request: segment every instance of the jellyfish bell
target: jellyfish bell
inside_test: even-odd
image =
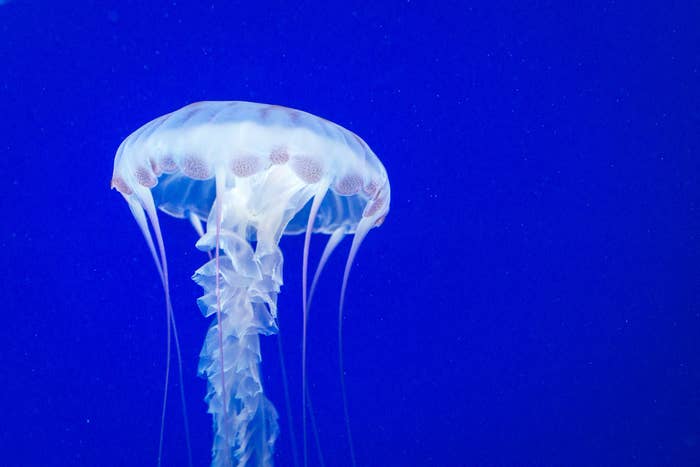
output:
[[[235,101],[227,102],[199,102],[153,120],[134,132],[122,142],[115,157],[112,186],[124,196],[145,238],[161,278],[165,293],[168,332],[167,344],[166,387],[170,366],[171,329],[180,368],[179,342],[170,300],[167,261],[157,210],[189,220],[200,235],[196,247],[210,254],[210,260],[195,272],[193,279],[205,290],[197,302],[205,317],[213,317],[200,356],[199,372],[209,383],[206,398],[213,421],[212,465],[271,465],[274,445],[278,433],[276,409],[264,394],[260,373],[261,358],[259,336],[277,333],[277,298],[282,282],[283,255],[279,245],[282,234],[305,234],[302,267],[302,396],[306,402],[306,324],[308,309],[319,276],[328,258],[345,235],[354,235],[343,274],[339,311],[341,318],[349,271],[357,250],[370,229],[383,223],[390,206],[390,183],[382,163],[362,139],[338,125],[302,111],[271,105]],[[330,235],[309,289],[308,284],[308,259],[312,232]],[[163,422],[162,417],[159,462],[162,454]],[[348,414],[345,407],[346,423],[349,432]]]

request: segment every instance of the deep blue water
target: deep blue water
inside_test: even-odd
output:
[[[296,107],[335,121],[362,136],[385,163],[392,185],[392,210],[383,226],[370,232],[351,274],[344,327],[346,379],[358,466],[700,465],[700,196],[700,34],[697,2],[597,2],[573,7],[562,2],[269,2],[57,2],[17,0],[0,5],[0,175],[2,180],[0,358],[0,466],[156,465],[165,355],[163,293],[145,243],[122,198],[109,188],[114,153],[121,140],[148,120],[197,100],[248,100]],[[183,344],[185,384],[195,465],[208,464],[212,430],[203,400],[206,384],[195,373],[207,323],[194,304],[201,291],[189,278],[206,257],[194,248],[195,236],[188,223],[163,217],[175,306]],[[326,466],[349,465],[337,370],[336,305],[347,240],[324,276],[310,325],[309,380]],[[300,436],[300,302],[301,238],[285,239],[285,284],[278,304],[298,440]],[[294,466],[275,340],[263,342],[266,391],[281,412],[276,464]],[[177,384],[171,388],[165,440],[164,466],[187,463]],[[311,464],[317,465],[316,448],[310,443]]]

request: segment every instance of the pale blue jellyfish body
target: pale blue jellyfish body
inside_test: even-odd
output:
[[[277,333],[277,295],[281,288],[283,256],[278,244],[283,234],[306,233],[303,261],[303,288],[304,330],[306,321],[308,253],[311,233],[319,232],[331,235],[316,275],[344,234],[354,234],[343,279],[341,309],[349,268],[360,244],[371,227],[380,225],[390,208],[390,184],[382,163],[362,139],[334,123],[301,111],[277,106],[235,101],[195,103],[149,122],[122,141],[115,158],[112,185],[125,197],[148,243],[165,288],[168,314],[168,350],[170,346],[170,328],[175,329],[170,300],[166,255],[156,210],[191,221],[201,236],[196,247],[210,253],[210,260],[195,272],[194,279],[205,291],[197,303],[205,316],[213,318],[200,355],[199,373],[208,380],[207,402],[213,419],[212,465],[272,465],[274,443],[278,433],[276,409],[266,397],[261,383],[261,357],[259,336]],[[149,230],[147,218],[155,235],[155,243]]]

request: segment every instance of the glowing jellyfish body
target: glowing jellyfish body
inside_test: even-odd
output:
[[[194,279],[206,292],[197,302],[205,317],[214,316],[201,352],[199,371],[208,381],[207,401],[213,421],[212,465],[271,465],[275,439],[278,433],[277,413],[263,391],[260,373],[261,358],[259,336],[277,333],[277,295],[282,284],[283,256],[278,244],[283,234],[306,233],[302,268],[304,324],[303,349],[305,363],[308,252],[311,233],[319,232],[330,235],[312,286],[331,252],[345,234],[354,234],[343,277],[340,305],[341,314],[349,269],[360,243],[371,228],[380,225],[390,208],[390,186],[384,166],[363,140],[336,124],[304,112],[278,106],[233,101],[195,103],[147,123],[124,140],[116,153],[112,185],[124,196],[147,241],[164,285],[168,318],[168,363],[172,327],[177,345],[177,335],[170,300],[166,257],[156,209],[176,217],[189,219],[201,236],[196,247],[210,253],[210,260],[195,272]],[[148,218],[157,241],[150,235]]]

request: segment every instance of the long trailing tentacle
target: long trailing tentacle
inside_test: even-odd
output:
[[[166,290],[166,281],[160,259],[154,245],[154,242],[148,226],[143,207],[136,197],[129,196],[125,196],[132,213],[143,234],[148,246],[159,274],[164,290]],[[168,300],[168,293],[166,293],[166,364],[161,412],[161,417],[157,463],[158,467],[162,465],[162,459],[165,419],[169,381],[171,346],[171,325],[169,308],[167,304]]]
[[[329,181],[323,180],[319,184],[313,199],[308,219],[304,242],[303,258],[302,265],[302,298],[303,320],[302,345],[302,418],[303,440],[303,452],[304,466],[308,466],[306,424],[306,397],[307,393],[306,386],[306,360],[307,338],[307,323],[308,319],[307,298],[308,261],[311,235],[318,210],[329,188]]]
[[[356,466],[356,461],[349,418],[349,414],[345,384],[343,354],[342,331],[343,315],[345,296],[350,270],[357,252],[368,231],[372,228],[374,221],[364,216],[357,227],[351,246],[345,266],[342,283],[340,296],[338,316],[338,329],[339,363],[341,387],[341,392],[343,404],[344,416],[350,451],[352,465]]]
[[[171,325],[175,344],[182,409],[189,465],[193,466],[185,395],[181,353],[178,334],[174,316],[170,294],[167,261],[163,239],[155,206],[153,198],[149,190],[145,190],[139,195],[139,200],[150,221],[155,234],[160,254],[160,263],[159,270],[163,284],[166,304],[167,326],[166,361],[166,371],[164,393],[161,416],[161,425],[159,438],[158,465],[161,465],[163,444],[165,415],[166,411],[171,354]],[[154,257],[156,256],[152,240],[149,233],[147,241]]]
[[[284,351],[281,336],[281,331],[278,331],[277,337],[280,365],[282,376],[284,396],[290,434],[294,466],[298,467],[299,463],[298,458],[296,432],[295,434],[293,419],[286,368],[284,356]],[[320,467],[324,467],[325,463],[321,447],[317,426],[309,389],[307,386],[306,398],[307,398],[309,417],[314,437]]]
[[[130,209],[146,241],[162,282],[164,284],[163,270],[156,250],[152,236],[148,227],[147,220],[144,211],[144,209],[139,201],[133,196],[124,195]]]
[[[309,292],[305,314],[308,316],[317,284],[320,276],[328,259],[345,235],[346,227],[338,227],[330,237],[325,247],[318,265],[315,272]],[[324,466],[325,464],[322,451],[314,414],[313,406],[311,402],[310,391],[307,386],[304,396],[308,405],[308,410],[313,432],[319,460],[319,465]]]
[[[346,227],[338,227],[329,238],[315,272],[309,293],[307,308],[307,312],[309,312],[315,291],[320,276],[329,258],[337,246],[342,240],[346,233]]]
[[[317,451],[317,455],[319,459],[319,467],[325,467],[325,463],[321,447],[320,438],[318,430],[315,416],[312,402],[310,392],[307,385],[307,390],[306,395],[308,406],[309,417],[311,424],[312,431],[314,435],[315,443]]]

